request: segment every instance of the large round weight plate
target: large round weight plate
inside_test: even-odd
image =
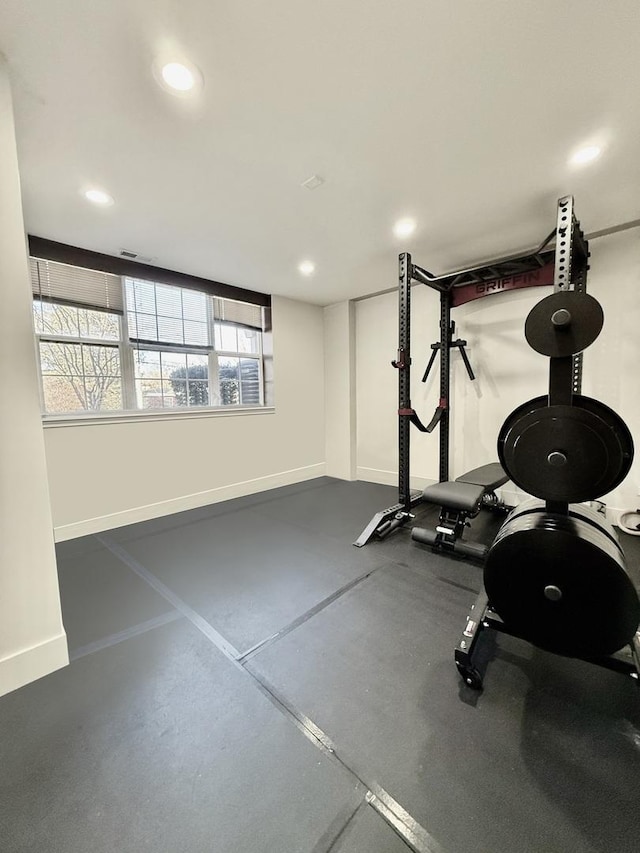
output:
[[[596,498],[613,490],[627,475],[633,459],[633,440],[625,423],[613,410],[596,400],[580,395],[573,395],[573,405],[547,406],[547,397],[538,397],[517,408],[503,424],[498,439],[498,452],[501,463],[514,483],[528,493],[542,499],[576,503]]]
[[[576,291],[559,291],[543,299],[530,311],[525,324],[525,337],[532,348],[543,355],[551,357],[565,357],[581,352],[597,339],[605,321],[603,311],[598,301],[588,294]]]
[[[570,504],[567,511],[567,517],[589,524],[610,540],[624,561],[624,554],[614,527],[603,514],[583,503],[578,504]],[[509,521],[516,516],[523,517],[528,514],[540,514],[546,512],[546,505],[545,501],[532,498],[524,501],[511,510],[509,514]],[[640,590],[640,583],[637,588]]]
[[[493,608],[514,632],[538,646],[565,655],[593,657],[611,654],[630,642],[640,621],[640,603],[633,583],[627,571],[621,550],[604,530],[599,530],[597,520],[550,514],[543,508],[533,512],[516,508],[499,532],[489,551],[484,569],[485,588]]]

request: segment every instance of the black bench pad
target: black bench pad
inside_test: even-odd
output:
[[[491,492],[508,481],[508,477],[499,463],[495,462],[477,468],[462,475],[456,479],[455,483],[462,483],[471,484],[483,487],[486,492]]]
[[[448,509],[466,511],[471,513],[478,509],[486,490],[484,486],[459,482],[449,481],[428,486],[423,492],[423,498],[428,501],[442,506]]]

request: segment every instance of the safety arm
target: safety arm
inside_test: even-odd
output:
[[[469,361],[465,348],[463,343],[460,347],[460,352],[468,374],[470,380],[474,381],[475,376]]]
[[[435,361],[440,345],[438,344],[432,344],[432,352],[430,358],[423,376],[421,381],[424,383],[426,382],[429,375],[431,369]]]

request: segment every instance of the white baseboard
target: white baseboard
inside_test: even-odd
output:
[[[54,527],[55,542],[60,542],[82,536],[90,535],[119,527],[240,497],[324,476],[326,469],[325,462],[281,472],[247,481],[235,483],[196,493],[137,507],[106,515]]]
[[[361,467],[357,467],[356,472],[357,481],[362,481],[376,483],[386,485],[397,485],[398,481],[398,476],[397,472],[375,469]]]
[[[358,467],[356,473],[357,480],[385,485],[398,486],[398,472],[385,470],[362,467]],[[437,482],[437,480],[428,478],[411,476],[410,479],[410,486],[412,490],[422,490],[428,486]]]
[[[0,660],[0,697],[69,664],[66,632],[56,636],[29,648],[21,650]]]

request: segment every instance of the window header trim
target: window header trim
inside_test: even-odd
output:
[[[150,280],[159,283],[172,285],[200,291],[215,296],[253,304],[269,308],[271,304],[271,296],[266,294],[183,273],[141,263],[123,258],[96,252],[53,241],[33,235],[28,235],[29,254],[34,257],[127,277]]]

